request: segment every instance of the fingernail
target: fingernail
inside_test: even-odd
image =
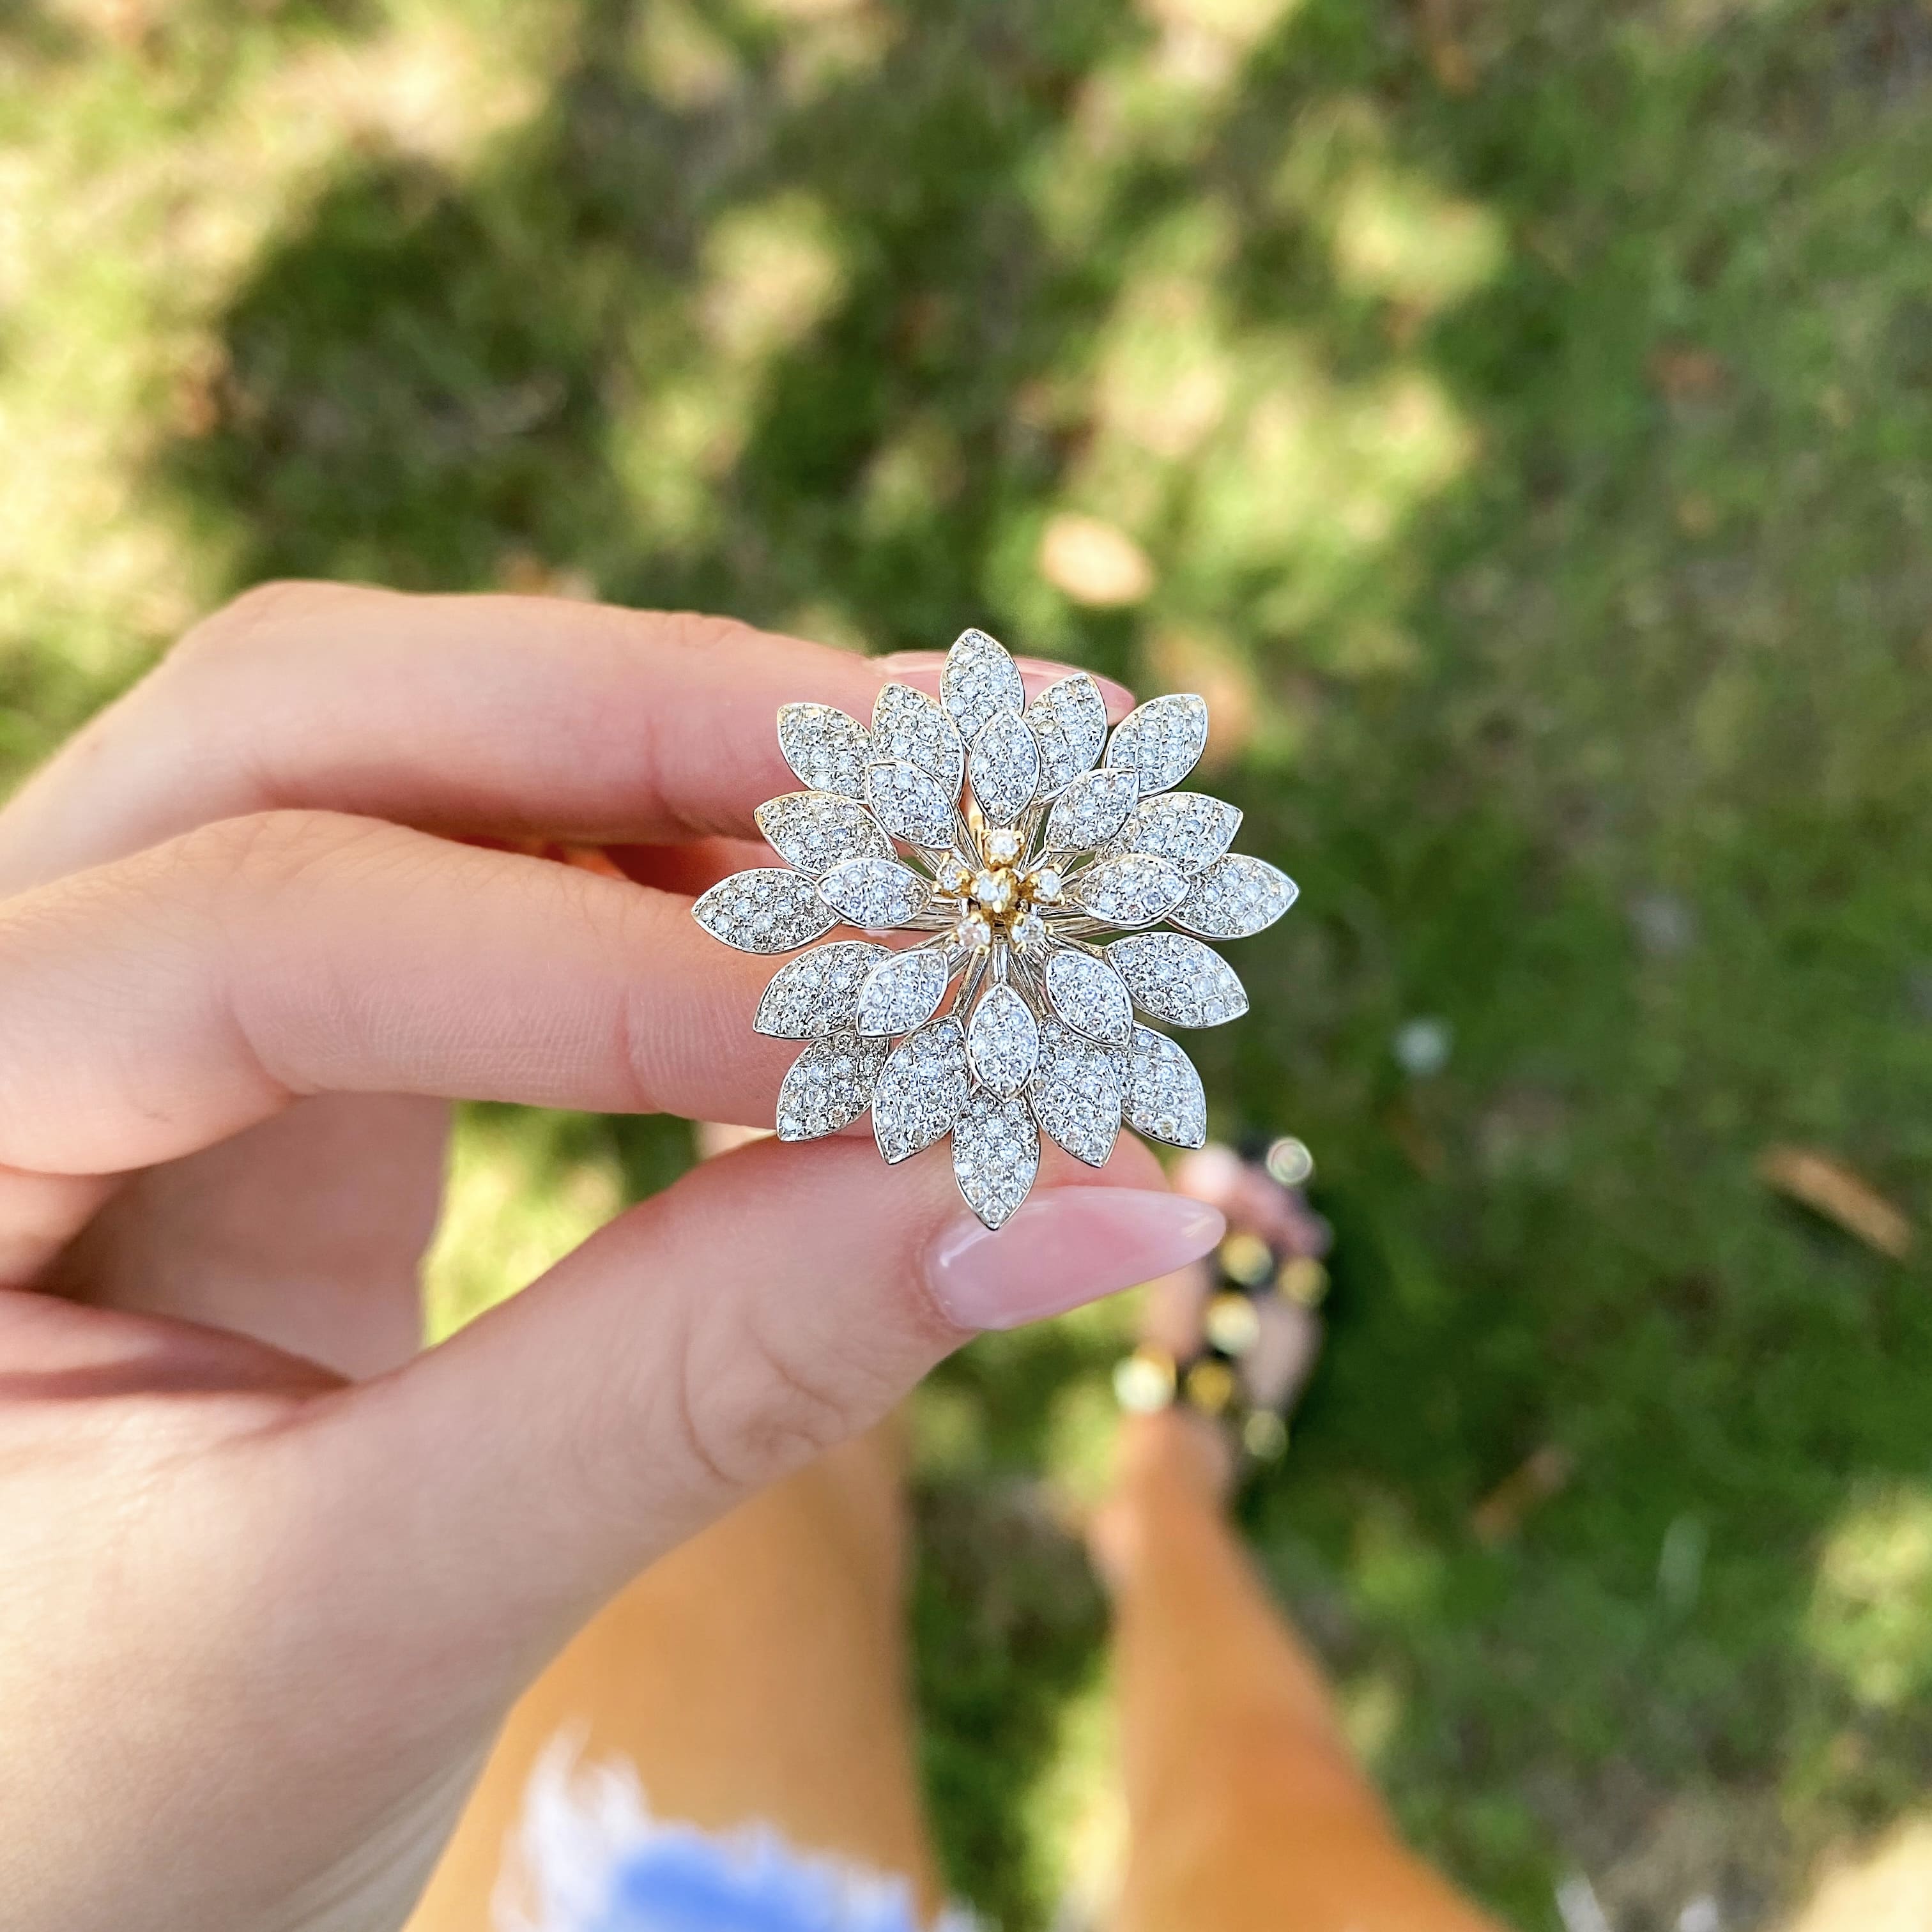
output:
[[[920,650],[887,654],[868,661],[887,674],[916,676],[943,670],[946,653]],[[1014,660],[1031,688],[1030,693],[1074,673],[1082,667],[1030,656],[1016,656]],[[1133,708],[1136,700],[1131,690],[1110,678],[1090,673],[1104,696],[1110,712],[1118,717]]]
[[[1198,1202],[1162,1191],[1071,1186],[1052,1190],[1029,1202],[997,1233],[967,1216],[939,1234],[928,1252],[926,1271],[934,1296],[950,1318],[966,1329],[1005,1329],[1056,1314],[1172,1271],[1211,1251],[1226,1230],[1220,1211]]]

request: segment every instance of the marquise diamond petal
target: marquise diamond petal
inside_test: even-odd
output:
[[[983,1223],[992,1230],[1000,1228],[1027,1197],[1037,1172],[1040,1154],[1038,1133],[1023,1100],[974,1093],[953,1130],[953,1168],[962,1196]]]
[[[855,1026],[865,1036],[896,1036],[909,1032],[931,1018],[944,996],[952,974],[946,953],[937,946],[927,946],[907,951],[889,952],[871,969],[859,992]]]
[[[952,719],[934,699],[911,687],[890,682],[881,688],[875,704],[872,722],[871,758],[877,762],[902,759],[928,774],[949,796],[957,797],[964,777],[965,745]]]
[[[958,1022],[948,1016],[910,1034],[892,1052],[879,1073],[872,1102],[875,1140],[885,1160],[895,1164],[930,1146],[951,1131],[966,1105],[970,1090],[970,1075],[964,1032]]]
[[[1208,718],[1204,700],[1191,693],[1159,697],[1141,705],[1116,728],[1107,751],[1108,765],[1136,770],[1143,796],[1168,790],[1183,779],[1198,762],[1205,747]]]
[[[1091,916],[1118,927],[1133,928],[1149,925],[1166,916],[1189,893],[1188,875],[1171,861],[1145,854],[1124,854],[1102,860],[1078,874],[1070,888],[1070,896]]]
[[[815,878],[847,859],[863,856],[892,857],[892,848],[884,830],[864,806],[850,799],[827,791],[809,791],[784,795],[760,805],[754,816],[759,828],[775,850],[790,866]]]
[[[864,858],[847,861],[832,868],[818,883],[818,892],[826,904],[849,923],[864,928],[880,930],[900,926],[924,910],[930,897],[928,882],[903,863],[891,859]]]
[[[856,1011],[860,988],[876,962],[888,956],[886,948],[865,940],[836,940],[811,950],[782,966],[767,986],[753,1022],[754,1030],[772,1037],[822,1038],[850,1026]]]
[[[962,633],[947,653],[941,681],[941,700],[964,741],[970,746],[989,719],[1002,712],[1020,713],[1025,703],[1024,686],[1018,668],[1004,647],[983,631],[970,628]]]
[[[1130,990],[1119,974],[1103,960],[1075,948],[1064,947],[1055,950],[1047,962],[1044,976],[1048,998],[1056,1014],[1078,1032],[1108,1044],[1124,1046],[1130,1037],[1132,1020]]]
[[[887,1055],[884,1041],[862,1039],[848,1033],[836,1034],[813,1042],[794,1064],[782,1085],[776,1107],[776,1136],[786,1142],[807,1140],[836,1132],[857,1118],[872,1102],[877,1078]]]
[[[1125,1120],[1136,1132],[1179,1148],[1196,1149],[1205,1144],[1206,1112],[1204,1094],[1198,1072],[1184,1050],[1167,1036],[1136,1024],[1129,1052],[1130,1069],[1125,1104]]]
[[[713,886],[699,898],[693,907],[693,916],[711,935],[736,950],[754,953],[790,952],[808,944],[838,922],[837,914],[820,898],[810,878],[785,868],[761,868],[739,872]]]
[[[1027,709],[1024,716],[1040,746],[1039,794],[1043,798],[1054,797],[1078,776],[1095,766],[1104,747],[1107,728],[1105,699],[1095,681],[1083,671],[1060,680],[1040,693]]]
[[[956,836],[957,796],[944,791],[931,776],[905,760],[896,760],[872,764],[867,773],[867,794],[878,825],[892,837],[927,848],[950,848]]]
[[[1074,778],[1054,804],[1047,820],[1046,844],[1049,850],[1070,852],[1084,851],[1100,846],[1120,830],[1138,797],[1138,780],[1132,770],[1108,766]]]
[[[1204,938],[1229,940],[1250,936],[1270,926],[1291,908],[1299,892],[1295,883],[1270,863],[1251,856],[1232,854],[1222,856],[1200,873],[1172,914],[1172,923]]]
[[[1129,989],[1135,1004],[1154,1017],[1188,1028],[1216,1026],[1238,1017],[1248,1010],[1246,994],[1235,974],[1218,955],[1196,940],[1174,932],[1135,933],[1106,947],[1106,958]]]
[[[1034,1112],[1043,1131],[1074,1157],[1091,1167],[1104,1166],[1112,1152],[1121,1120],[1123,1100],[1120,1072],[1120,1052],[1085,1038],[1057,1020],[1048,1018],[1040,1028],[1040,1065],[1029,1091]]]
[[[1242,820],[1240,808],[1203,793],[1168,792],[1142,800],[1112,842],[1109,850],[1136,852],[1168,859],[1191,872],[1207,866],[1227,851]]]
[[[997,983],[987,988],[977,1003],[968,1029],[968,1049],[973,1070],[980,1084],[1000,1098],[1018,1094],[1035,1071],[1040,1054],[1040,1027],[1031,1008],[1010,984]]]
[[[1018,820],[1034,799],[1038,782],[1040,760],[1038,742],[1016,712],[1000,712],[986,724],[974,741],[968,763],[973,792],[988,820],[994,826],[1010,826]]]
[[[866,766],[872,754],[869,734],[860,722],[835,706],[802,702],[784,705],[778,716],[778,735],[782,754],[794,772],[806,787],[857,798],[862,796]]]

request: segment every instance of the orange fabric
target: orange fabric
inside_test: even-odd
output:
[[[619,1753],[634,1764],[654,1811],[716,1828],[761,1819],[804,1850],[830,1851],[910,1878],[929,1910],[940,1897],[914,1769],[902,1620],[904,1533],[895,1440],[882,1431],[753,1501],[637,1581],[582,1633],[515,1708],[409,1932],[489,1932],[489,1899],[535,1760],[561,1729],[581,1729],[592,1758]],[[1318,1672],[1280,1620],[1210,1493],[1180,1459],[1154,1454],[1129,1474],[1120,1496],[1129,1555],[1115,1576],[1118,1697],[1132,1845],[1117,1923],[1120,1932],[1498,1932],[1400,1844],[1348,1754]]]
[[[560,1730],[581,1731],[588,1760],[620,1755],[634,1764],[654,1813],[717,1828],[763,1820],[798,1844],[910,1877],[924,1903],[935,1909],[940,1896],[916,1790],[902,1618],[904,1537],[896,1445],[884,1434],[861,1440],[752,1500],[638,1579],[584,1629],[514,1709],[409,1932],[489,1932],[488,1902],[534,1762]]]

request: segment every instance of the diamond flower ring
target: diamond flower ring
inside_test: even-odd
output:
[[[1001,644],[968,628],[947,653],[939,701],[900,683],[882,687],[868,726],[825,704],[790,704],[778,716],[785,761],[808,788],[768,801],[755,818],[784,866],[742,871],[706,891],[693,908],[699,924],[725,944],[752,954],[794,952],[838,926],[916,935],[897,947],[866,938],[832,939],[782,965],[766,987],[752,1024],[760,1034],[810,1042],[784,1078],[776,1108],[778,1138],[797,1142],[838,1132],[870,1108],[881,1155],[896,1163],[951,1136],[955,1174],[965,1201],[988,1227],[998,1229],[1024,1200],[1038,1170],[1041,1131],[1083,1163],[1104,1165],[1123,1121],[1146,1136],[1186,1148],[1204,1142],[1205,1101],[1198,1072],[1172,1038],[1136,1021],[1135,1011],[1180,1028],[1218,1025],[1247,1011],[1240,980],[1203,940],[1242,938],[1269,926],[1294,903],[1298,887],[1272,864],[1228,851],[1241,813],[1213,796],[1174,790],[1202,754],[1208,714],[1198,695],[1166,695],[1139,706],[1109,734],[1102,692],[1084,672],[1060,679],[1027,704],[1019,670]]]

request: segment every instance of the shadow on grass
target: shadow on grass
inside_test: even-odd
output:
[[[1200,1050],[1220,1122],[1302,1132],[1341,1233],[1331,1348],[1286,1470],[1250,1512],[1263,1555],[1337,1668],[1358,1733],[1417,1839],[1519,1923],[1551,1925],[1554,1879],[1582,1864],[1629,1931],[1676,1922],[1654,1846],[1693,1796],[1711,1823],[1689,1874],[1742,1924],[1820,1842],[1905,1808],[1932,1774],[1932,1558],[1914,1569],[1932,1334],[1925,1282],[1771,1208],[1750,1177],[1764,1139],[1816,1138],[1916,1203],[1932,1156],[1932,1035],[1911,1000],[1932,957],[1932,770],[1922,662],[1932,404],[1918,338],[1932,284],[1900,243],[1932,204],[1922,80],[1830,10],[1770,9],[1700,28],[1668,7],[1496,8],[1468,46],[1427,41],[1403,11],[1345,4],[1148,9],[1076,0],[779,10],[592,4],[540,110],[460,176],[376,154],[345,166],[301,230],[278,236],[226,318],[212,428],[166,455],[173,484],[238,550],[238,579],[304,572],[420,586],[586,587],[623,602],[708,606],[877,648],[941,644],[967,620],[1151,685],[1201,683],[1231,722],[1220,779],[1304,888],[1300,910],[1240,957],[1256,1016]],[[1101,1626],[1077,1564],[998,1500],[1047,1446],[1057,1397],[1102,1375],[1102,1352],[1049,1332],[952,1366],[939,1386],[979,1414],[988,1454],[932,1492],[918,1612],[934,1787],[952,1876],[1014,1932],[1047,1923],[1053,1900],[1024,1811],[1062,1701],[1090,1677]],[[1054,589],[1036,563],[1050,518],[1067,508],[1106,518],[1150,560],[1152,595],[1111,610]],[[1574,1459],[1575,1480],[1502,1549],[1471,1537],[1472,1504],[1545,1443]],[[682,1156],[674,1130],[606,1124],[634,1189],[660,1184]],[[1406,1073],[1388,1043],[1414,1017],[1441,1022],[1448,1064]]]

